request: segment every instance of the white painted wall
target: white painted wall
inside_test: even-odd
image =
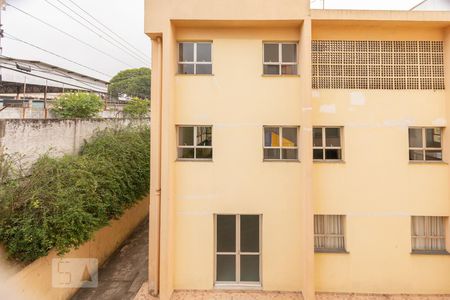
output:
[[[31,162],[36,160],[42,154],[49,153],[53,156],[61,156],[65,154],[76,154],[85,141],[92,137],[95,133],[106,128],[121,128],[129,125],[133,126],[149,124],[149,119],[136,120],[126,119],[91,119],[87,120],[29,119],[22,120],[18,119],[12,119],[8,120],[0,120],[0,153],[14,154],[17,153],[24,156],[23,163],[26,165]]]

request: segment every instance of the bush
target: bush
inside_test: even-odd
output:
[[[148,193],[150,176],[149,149],[150,134],[148,128],[133,129],[128,128],[119,130],[108,130],[101,132],[90,142],[85,144],[80,155],[69,155],[59,158],[42,157],[31,168],[30,175],[17,181],[17,184],[2,185],[3,195],[9,195],[6,208],[0,216],[0,240],[5,246],[10,257],[18,261],[29,262],[46,255],[53,247],[59,254],[63,254],[81,245],[92,237],[93,233],[108,223],[110,219],[120,217],[124,210],[132,205]]]
[[[52,108],[52,112],[58,117],[63,118],[91,118],[96,116],[103,108],[103,103],[99,96],[95,94],[91,93],[65,93],[58,97]]]
[[[148,116],[149,109],[150,105],[150,101],[147,99],[142,99],[135,97],[130,100],[125,106],[123,111],[125,116],[127,117],[136,118],[140,118]]]

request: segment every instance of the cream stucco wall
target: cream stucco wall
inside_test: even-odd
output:
[[[213,76],[199,76],[177,75],[175,81],[175,124],[201,124],[213,126],[213,137],[214,157],[213,162],[175,162],[175,197],[176,201],[175,244],[175,289],[213,289],[214,253],[214,237],[213,214],[262,214],[262,284],[264,289],[294,291],[302,289],[302,273],[297,271],[302,268],[301,233],[302,195],[301,162],[262,162],[263,125],[301,125],[302,121],[299,114],[301,110],[299,77],[279,78],[262,76],[262,55],[262,40],[278,40],[299,41],[299,28],[285,28],[229,29],[225,28],[203,29],[184,28],[177,30],[177,40],[213,40]]]
[[[154,203],[150,243],[151,264],[150,289],[162,299],[168,299],[173,290],[214,289],[214,230],[213,217],[214,213],[262,214],[262,290],[302,291],[305,299],[314,299],[314,292],[408,293],[450,293],[450,256],[411,255],[410,215],[450,215],[450,198],[449,191],[450,169],[448,164],[411,164],[408,160],[408,126],[446,126],[450,116],[449,91],[311,90],[310,39],[389,40],[447,40],[446,72],[450,74],[450,30],[445,30],[450,20],[449,13],[320,11],[308,11],[306,2],[241,0],[227,5],[212,1],[176,1],[146,0],[146,33],[153,38],[153,52],[161,56],[154,60],[154,80],[161,80],[152,89],[152,119],[152,141],[161,140],[158,147],[152,148],[152,195],[162,198]],[[262,162],[263,125],[300,125],[300,162]],[[213,125],[213,162],[176,161],[176,125]],[[313,254],[313,213],[346,215],[346,239],[348,254]],[[299,41],[299,76],[271,77],[262,76],[262,41]],[[177,41],[184,40],[212,41],[213,76],[176,75]],[[344,163],[312,163],[311,130],[313,126],[344,126]],[[449,159],[450,131],[445,130],[445,161]]]
[[[408,163],[408,126],[446,126],[448,117],[446,111],[446,91],[318,90],[313,93],[313,117],[315,125],[344,126],[344,163],[332,164],[314,164],[313,191],[315,214],[346,214],[346,233],[348,254],[316,254],[316,287],[317,291],[338,292],[406,293],[450,293],[450,256],[438,256],[411,255],[411,215],[450,216],[448,163]],[[374,27],[365,25],[341,26],[336,23],[330,28],[321,24],[313,28],[313,39],[414,40],[443,40],[444,30],[431,27],[420,28],[397,26]],[[326,110],[320,108],[324,106],[335,108]]]

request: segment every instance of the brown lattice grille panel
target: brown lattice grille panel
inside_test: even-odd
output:
[[[402,90],[407,89],[444,90],[444,64],[443,41],[352,41],[330,40],[314,40],[312,44],[312,76],[313,88],[318,89],[387,89]]]

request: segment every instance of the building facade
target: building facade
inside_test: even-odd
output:
[[[227,289],[299,292],[306,299],[313,299],[316,292],[395,294],[450,294],[450,200],[449,187],[450,131],[447,127],[450,114],[450,12],[317,11],[309,9],[309,0],[232,0],[226,1],[186,0],[180,1],[146,0],[145,31],[152,40],[152,122],[149,284],[151,294],[168,300],[174,291]]]

